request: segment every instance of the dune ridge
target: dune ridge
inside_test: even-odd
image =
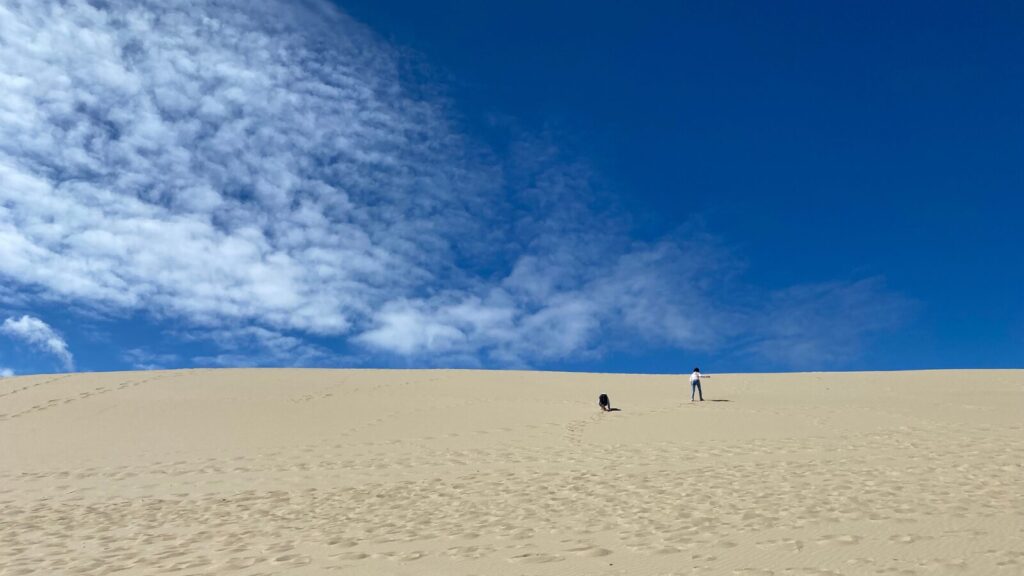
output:
[[[0,380],[0,575],[51,574],[761,574],[1024,574],[1024,370],[766,374],[715,374],[703,384],[706,402],[690,402],[686,375],[625,375],[508,371],[430,370],[202,369],[25,376]],[[599,393],[608,393],[617,412],[601,413],[596,405]]]

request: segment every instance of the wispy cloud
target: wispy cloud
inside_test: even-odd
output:
[[[887,289],[884,280],[877,277],[848,282],[834,282],[796,286],[771,294],[757,327],[757,340],[749,347],[749,351],[776,365],[800,368],[822,368],[841,365],[860,356],[868,338],[899,326],[915,311],[916,303]]]
[[[181,359],[179,355],[172,353],[160,353],[141,348],[132,348],[125,351],[122,355],[122,360],[128,363],[128,365],[137,370],[155,370],[164,369],[175,366],[181,363]]]
[[[8,368],[0,368],[0,378],[7,378],[12,377],[16,374],[15,373],[12,369]]]
[[[58,334],[44,321],[29,315],[24,315],[19,318],[7,318],[0,327],[0,333],[12,338],[22,341],[38,349],[51,354],[61,361],[62,365],[70,371],[74,368],[73,357],[64,339]]]
[[[194,364],[207,366],[306,366],[321,365],[337,358],[334,354],[299,337],[291,336],[257,326],[247,326],[234,328],[220,328],[199,333],[181,334],[182,339],[214,342],[221,353],[191,358]]]
[[[518,244],[502,274],[457,290],[439,290],[427,297],[403,297],[385,303],[372,315],[372,327],[355,337],[354,341],[372,349],[443,365],[476,364],[521,366],[601,354],[609,349],[641,341],[707,350],[726,342],[738,313],[728,309],[714,293],[734,271],[735,259],[697,228],[650,244],[631,240],[628,227],[596,192],[591,171],[585,165],[566,158],[549,145],[521,145],[505,174],[514,182],[509,203],[519,208],[507,241]]]

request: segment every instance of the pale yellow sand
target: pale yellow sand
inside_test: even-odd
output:
[[[193,370],[22,377],[0,381],[0,574],[455,574],[1024,574],[1024,371],[956,371],[846,374],[716,375],[705,383],[706,402],[690,404],[687,377],[459,371]],[[599,413],[595,398],[605,391],[621,412]]]

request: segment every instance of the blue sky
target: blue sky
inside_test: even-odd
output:
[[[0,7],[0,335],[0,374],[190,366],[484,367],[653,372],[742,371],[1021,367],[1024,356],[1024,234],[1017,223],[1024,208],[1024,39],[1024,10],[1012,3],[609,3],[225,2],[30,3]]]

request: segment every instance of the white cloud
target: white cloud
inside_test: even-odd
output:
[[[387,304],[376,316],[378,326],[360,335],[359,340],[374,347],[395,352],[403,355],[446,354],[458,349],[467,339],[467,335],[451,320],[459,315],[449,308],[427,308],[426,303],[402,301]],[[467,303],[457,303],[454,307],[464,307]]]
[[[7,378],[15,376],[15,372],[11,369],[7,368],[0,368],[0,378]]]
[[[0,103],[0,275],[60,298],[112,309],[143,309],[200,323],[257,322],[273,328],[323,334],[344,334],[378,302],[414,289],[448,266],[454,254],[451,239],[475,225],[467,210],[478,203],[476,183],[460,166],[457,137],[448,130],[437,106],[404,97],[393,55],[361,27],[326,5],[293,6],[288,3],[112,2],[104,10],[83,2],[43,2],[0,6],[0,82],[5,96]]]
[[[25,342],[58,358],[67,370],[72,370],[74,366],[73,358],[64,339],[58,334],[45,322],[37,318],[24,314],[21,318],[16,319],[12,317],[6,319],[0,327],[0,333]]]

